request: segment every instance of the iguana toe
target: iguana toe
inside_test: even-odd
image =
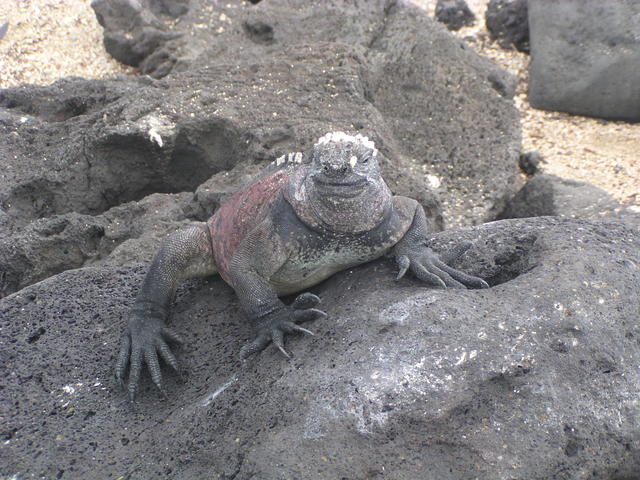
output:
[[[160,355],[167,364],[179,375],[181,375],[179,368],[178,362],[176,358],[168,346],[164,341],[160,340],[157,347]]]
[[[130,401],[133,402],[135,398],[137,392],[138,384],[140,376],[142,364],[142,353],[141,349],[134,348],[131,355],[130,362],[129,380],[128,382],[127,389]]]
[[[260,332],[257,337],[253,340],[244,344],[240,351],[240,356],[242,360],[247,358],[255,353],[262,351],[270,342],[271,340],[266,332]]]
[[[121,344],[116,363],[115,376],[118,382],[124,387],[124,378],[127,366],[129,362],[130,351],[131,347],[131,340],[127,331],[123,336],[121,340]]]
[[[298,296],[291,306],[274,311],[259,320],[257,325],[258,333],[255,339],[247,343],[241,348],[240,356],[243,360],[251,355],[264,349],[271,342],[280,350],[285,357],[291,358],[291,355],[284,349],[284,335],[290,333],[301,333],[309,335],[314,335],[312,331],[300,326],[295,322],[303,322],[325,317],[326,313],[318,309],[312,307],[320,303],[320,298],[313,294],[307,292]]]
[[[435,265],[443,271],[447,273],[453,278],[465,286],[475,288],[489,288],[488,283],[482,279],[453,268],[448,265],[441,260],[435,260]]]
[[[396,278],[396,281],[399,280],[405,275],[409,268],[411,263],[409,257],[405,255],[400,255],[397,259],[397,264],[399,268],[399,271]]]
[[[298,310],[310,309],[318,305],[321,301],[320,297],[314,294],[309,292],[305,292],[297,296],[291,306],[295,309]]]
[[[311,331],[300,326],[296,324],[293,324],[293,325],[289,327],[289,331],[292,332],[298,332],[309,335],[314,336],[315,334]]]

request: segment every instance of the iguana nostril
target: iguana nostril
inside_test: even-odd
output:
[[[348,168],[346,165],[345,165],[324,164],[323,169],[324,173],[330,175],[343,175],[347,172]]]

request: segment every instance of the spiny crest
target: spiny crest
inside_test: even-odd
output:
[[[337,131],[333,132],[330,132],[326,134],[317,141],[316,145],[326,144],[330,142],[343,143],[353,143],[360,144],[372,150],[374,157],[377,153],[377,149],[375,147],[375,143],[366,137],[360,134],[353,136],[341,131]]]
[[[300,152],[295,152],[293,153],[289,153],[280,157],[276,159],[275,164],[279,166],[285,163],[295,163],[297,164],[302,163],[303,158],[303,154]]]

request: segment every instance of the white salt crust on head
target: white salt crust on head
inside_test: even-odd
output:
[[[359,134],[355,136],[350,135],[344,132],[338,131],[330,132],[326,134],[317,141],[316,145],[326,144],[330,142],[343,143],[353,143],[360,144],[372,150],[374,155],[378,154],[375,145],[375,143],[366,137]]]

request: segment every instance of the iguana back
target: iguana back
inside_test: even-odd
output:
[[[238,246],[248,233],[264,220],[274,202],[278,199],[283,186],[288,182],[291,170],[287,168],[282,168],[244,187],[230,197],[215,213],[207,222],[211,233],[214,257],[218,271],[225,281],[229,282],[229,265]]]

